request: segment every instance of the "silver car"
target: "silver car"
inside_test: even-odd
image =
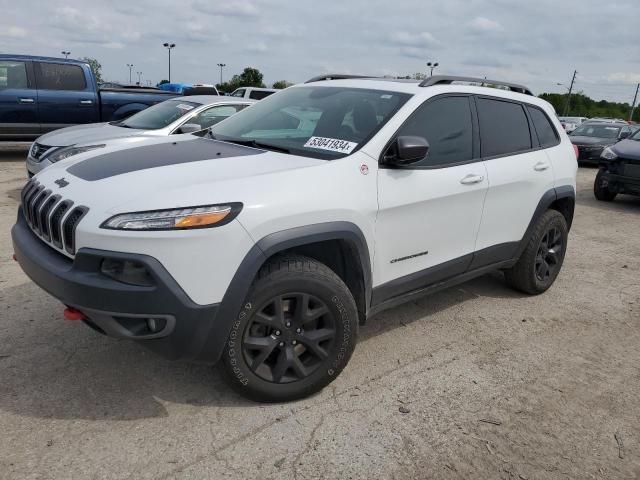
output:
[[[157,104],[139,112],[121,121],[73,126],[54,131],[41,136],[32,145],[28,154],[26,164],[29,177],[31,177],[51,164],[82,152],[107,146],[132,144],[153,137],[199,132],[206,129],[225,119],[255,102],[254,100],[219,96],[188,96],[173,98]]]

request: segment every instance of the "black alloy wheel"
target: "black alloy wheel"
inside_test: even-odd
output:
[[[562,233],[559,228],[552,226],[543,236],[539,245],[535,263],[536,276],[539,281],[543,282],[547,282],[550,277],[555,276],[561,265],[561,260],[564,246],[563,243]]]
[[[242,341],[242,351],[248,366],[255,375],[264,380],[275,383],[288,383],[304,379],[316,371],[326,360],[335,340],[336,333],[334,316],[324,302],[315,296],[305,293],[289,293],[271,298],[259,308],[246,329]]]

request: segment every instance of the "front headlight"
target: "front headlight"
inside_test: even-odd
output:
[[[72,156],[92,150],[104,147],[106,145],[103,144],[99,145],[94,145],[78,147],[69,147],[61,149],[55,152],[48,156],[48,160],[53,163],[63,160]]]
[[[233,203],[226,204],[150,211],[127,213],[115,215],[104,222],[100,227],[105,229],[146,231],[169,230],[177,230],[207,228],[224,225],[230,222],[238,215],[242,208],[242,203]]]
[[[601,155],[601,158],[608,160],[614,160],[618,157],[616,153],[609,147],[605,147]]]

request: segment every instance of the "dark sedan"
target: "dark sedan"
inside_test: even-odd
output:
[[[640,130],[637,130],[632,136],[613,145],[605,148],[600,159],[600,167],[594,185],[594,194],[598,200],[611,201],[619,194],[627,194],[640,196]]]
[[[569,136],[570,140],[578,149],[579,154],[578,158],[578,162],[598,164],[601,155],[605,147],[610,146],[630,136],[632,132],[631,127],[627,125],[610,123],[585,123],[574,130]]]

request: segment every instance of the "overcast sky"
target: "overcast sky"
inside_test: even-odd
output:
[[[172,81],[211,83],[220,81],[217,63],[226,63],[225,78],[249,65],[263,71],[266,84],[282,78],[297,83],[317,74],[330,72],[401,75],[427,71],[426,61],[439,61],[438,73],[484,76],[524,83],[537,93],[564,90],[557,83],[569,84],[574,68],[578,70],[576,88],[597,99],[632,102],[636,82],[640,82],[640,0],[383,0],[296,0],[115,0],[39,0],[0,0],[0,52],[56,56],[68,49],[73,57],[93,56],[102,63],[105,80],[128,81],[128,63],[154,83],[167,76],[167,52],[161,45],[168,41],[178,44],[172,53]]]

